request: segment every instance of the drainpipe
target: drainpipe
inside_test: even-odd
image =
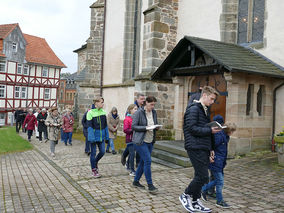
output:
[[[137,28],[138,12],[138,0],[136,0],[135,3],[134,24],[134,31],[133,48],[132,70],[132,76],[130,77],[134,78],[135,76],[136,60],[136,54],[137,46],[136,48],[137,34]]]
[[[104,63],[104,54],[105,38],[105,32],[106,26],[105,28],[106,23],[106,19],[107,7],[107,0],[104,0],[104,22],[103,31],[102,46],[102,51],[101,66],[101,75],[100,90],[100,96],[102,96],[103,90],[102,92],[103,88],[103,79]]]
[[[283,86],[284,84],[284,82],[281,83],[281,84],[276,87],[273,91],[273,121],[272,134],[272,138],[274,138],[275,131],[275,127],[276,113],[276,94],[277,90]]]

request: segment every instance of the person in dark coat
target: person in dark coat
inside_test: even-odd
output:
[[[185,148],[187,152],[191,162],[194,169],[194,178],[185,190],[183,194],[179,198],[180,201],[185,209],[190,212],[200,211],[203,212],[211,212],[211,208],[206,208],[201,202],[199,198],[201,198],[201,190],[202,186],[208,182],[208,169],[210,161],[214,160],[214,134],[220,131],[217,127],[211,127],[207,125],[210,121],[210,117],[208,111],[208,107],[213,104],[219,94],[215,89],[209,86],[205,86],[202,90],[201,97],[198,102],[194,102],[187,107],[184,117],[184,124],[183,128],[185,141]]]
[[[85,139],[85,153],[88,155],[90,155],[91,151],[90,153],[90,142],[88,140],[88,132],[87,119],[86,117],[89,110],[83,115],[81,122],[83,127],[83,132]]]
[[[135,187],[141,188],[145,188],[145,186],[141,185],[139,182],[143,173],[144,173],[148,186],[148,191],[153,194],[157,194],[158,190],[153,184],[152,180],[151,163],[151,155],[156,138],[157,124],[158,123],[157,118],[157,114],[154,108],[157,101],[155,97],[151,96],[146,97],[146,102],[145,106],[140,108],[134,113],[131,127],[133,131],[133,135],[132,140],[135,150],[139,153],[140,161],[134,178],[133,185]]]
[[[47,117],[47,111],[44,107],[41,112],[38,114],[37,119],[38,123],[39,139],[40,144],[42,141],[42,133],[44,133],[45,144],[48,140],[47,126],[45,125],[45,121]]]
[[[20,109],[16,110],[14,115],[16,123],[16,132],[19,133],[20,128],[21,130],[22,124],[22,115],[23,111],[22,108],[18,108]]]
[[[207,201],[206,194],[206,192],[210,189],[215,187],[216,185],[216,196],[217,200],[216,205],[219,207],[225,208],[229,208],[230,207],[223,199],[222,191],[224,183],[224,169],[226,165],[227,156],[228,150],[228,145],[230,138],[232,134],[236,129],[236,124],[227,123],[223,125],[228,127],[226,128],[220,132],[219,132],[214,135],[215,139],[215,148],[214,146],[215,157],[214,162],[210,163],[209,169],[213,174],[215,178],[215,179],[202,187],[202,191],[201,195],[203,200]],[[216,115],[218,116],[214,116],[213,120],[218,122],[222,125],[224,124],[222,123],[223,117],[220,115]]]
[[[26,132],[26,129],[23,124],[26,117],[28,113],[26,108],[23,108],[23,111],[20,115],[22,127],[22,132]]]

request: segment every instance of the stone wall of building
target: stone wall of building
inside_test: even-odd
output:
[[[78,65],[77,70],[78,74],[86,67],[87,51],[87,49],[85,48],[79,51],[78,52]]]
[[[171,140],[175,139],[175,132],[173,128],[174,113],[175,103],[175,85],[173,84],[161,83],[155,83],[149,80],[141,80],[135,82],[135,90],[134,97],[136,97],[137,93],[142,93],[147,96],[153,96],[157,98],[157,103],[155,107],[155,109],[157,112],[158,119],[158,123],[163,125],[162,129],[158,131],[157,135],[159,140]]]
[[[143,45],[142,68],[142,72],[147,73],[155,71],[159,67],[162,62],[168,55],[172,51],[176,44],[177,28],[178,16],[177,18],[178,4],[178,0],[157,0],[153,1],[149,1],[149,7],[144,13],[144,30]]]
[[[238,154],[242,154],[261,149],[269,149],[271,143],[273,118],[272,114],[273,110],[273,89],[279,84],[279,80],[271,78],[254,75],[236,73],[231,74],[226,74],[225,76],[227,83],[228,96],[226,106],[226,122],[234,122],[237,126],[237,131],[232,135],[229,147],[229,152],[231,155]],[[253,84],[252,101],[252,106],[249,115],[246,114],[248,84]],[[257,110],[257,94],[261,85],[264,85],[264,92],[262,98],[262,111],[261,116]]]

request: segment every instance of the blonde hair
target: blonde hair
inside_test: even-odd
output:
[[[118,111],[116,107],[114,107],[111,109],[111,113],[115,112],[118,113]]]
[[[96,103],[101,101],[102,99],[104,102],[104,98],[99,96],[100,97],[96,97],[93,101],[94,104],[96,104]]]
[[[133,110],[135,108],[136,104],[130,104],[127,109],[127,113],[131,114],[131,110]]]
[[[224,131],[227,135],[229,133],[234,133],[232,132],[236,131],[237,127],[235,123],[226,123],[223,125],[228,127],[224,129]]]
[[[201,97],[204,93],[208,95],[214,94],[217,96],[215,97],[219,96],[219,94],[216,90],[216,89],[210,86],[204,86],[202,90],[201,95]]]

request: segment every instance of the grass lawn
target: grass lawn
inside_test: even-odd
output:
[[[125,140],[125,136],[117,136],[117,137],[114,141],[115,150],[118,151],[120,149],[124,149],[126,146]],[[83,134],[84,133],[80,133],[81,132],[77,133],[73,133],[73,139],[79,140],[83,142],[85,142],[85,138]]]
[[[15,152],[23,151],[32,149],[34,147],[26,140],[25,140],[16,133],[15,127],[3,127],[1,128],[0,129],[0,154],[4,154],[8,153]]]

